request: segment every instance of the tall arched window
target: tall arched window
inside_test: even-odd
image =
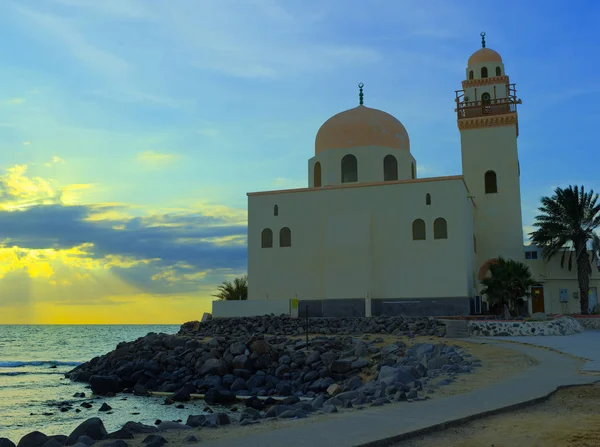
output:
[[[425,240],[426,238],[426,226],[424,220],[420,219],[417,219],[413,221],[412,226],[412,230],[413,240]]]
[[[316,162],[314,166],[314,187],[321,187],[321,166],[320,162]]]
[[[469,73],[469,80],[472,80],[474,77],[474,73],[472,69]]]
[[[279,237],[280,243],[280,247],[291,247],[291,231],[288,227],[285,227],[281,228]]]
[[[498,65],[496,68],[496,76],[501,76],[501,69]]]
[[[392,155],[386,155],[383,161],[384,181],[389,181],[398,180],[398,166],[397,159]]]
[[[482,67],[481,70],[481,78],[487,78],[488,76],[488,71],[487,67]]]
[[[274,216],[278,216],[279,210],[278,205],[274,205]]]
[[[434,239],[448,239],[447,222],[444,218],[437,218],[434,222],[433,228],[434,234]]]
[[[431,196],[428,192],[426,195],[426,205],[431,205]]]
[[[497,183],[497,177],[495,172],[490,170],[486,172],[484,177],[485,189],[485,193],[488,194],[496,193],[498,192]]]
[[[271,229],[267,228],[262,230],[261,237],[261,247],[264,248],[272,248],[273,246],[273,233]]]
[[[341,161],[342,179],[342,183],[354,182],[358,182],[358,175],[357,160],[355,156],[351,154],[348,154],[343,157]]]

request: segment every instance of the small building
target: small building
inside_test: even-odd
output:
[[[412,152],[408,131],[397,118],[386,112],[364,105],[363,87],[360,83],[359,106],[337,114],[325,121],[316,134],[314,154],[307,162],[307,188],[248,193],[248,300],[241,314],[281,313],[292,302],[299,305],[299,315],[324,316],[418,315],[446,316],[470,314],[473,299],[481,294],[480,280],[487,274],[489,267],[499,256],[527,262],[540,284],[529,304],[530,310],[561,313],[578,311],[576,272],[559,268],[560,259],[546,265],[538,249],[524,249],[517,142],[519,131],[517,106],[521,104],[499,53],[486,47],[482,38],[482,47],[469,57],[461,90],[456,91],[455,106],[462,159],[462,173],[453,176],[418,178],[417,160]],[[595,270],[592,281],[594,295],[600,275]]]

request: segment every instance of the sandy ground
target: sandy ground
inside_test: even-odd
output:
[[[450,429],[418,439],[397,444],[397,447],[541,447],[600,447],[600,384],[571,388],[559,391],[542,404],[510,414],[493,416],[473,422],[458,428]]]
[[[410,345],[417,343],[441,343],[465,348],[475,357],[482,361],[483,365],[470,374],[457,375],[458,379],[452,384],[439,388],[436,393],[428,396],[432,399],[468,392],[495,381],[509,377],[535,364],[535,360],[521,353],[489,344],[477,344],[459,340],[434,337],[416,337],[410,340],[406,337],[385,336],[371,335],[370,339],[383,338],[384,342],[377,345],[382,346],[400,340]],[[340,410],[338,414],[324,415],[312,415],[305,419],[295,420],[275,420],[265,421],[255,425],[223,427],[216,429],[198,429],[160,433],[168,440],[171,445],[183,445],[186,438],[191,435],[196,436],[200,442],[204,440],[223,438],[240,437],[240,441],[243,445],[242,439],[265,430],[271,430],[285,427],[290,425],[309,424],[317,419],[321,421],[328,418],[344,417],[345,412],[358,410]],[[133,447],[141,447],[145,445],[141,442],[147,435],[141,435],[132,440],[126,441]],[[399,403],[390,405],[419,405],[416,403]],[[243,409],[242,404],[239,411]]]

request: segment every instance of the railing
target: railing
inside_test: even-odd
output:
[[[467,118],[472,118],[485,116],[507,114],[516,112],[519,101],[516,101],[512,98],[502,98],[502,99],[483,101],[476,101],[462,102],[458,103],[456,111],[457,113],[458,119]]]

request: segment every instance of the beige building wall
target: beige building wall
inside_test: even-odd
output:
[[[248,205],[249,300],[300,298],[307,299],[365,298],[368,294],[371,298],[417,298],[470,297],[473,293],[474,256],[472,203],[462,177],[453,177],[391,182],[384,184],[347,186],[249,194]],[[440,217],[447,221],[448,239],[433,239],[434,220]],[[426,224],[426,240],[413,241],[412,226],[414,219],[423,219]],[[279,247],[279,233],[282,227],[291,228],[292,247]],[[261,248],[261,233],[266,227],[274,231],[273,248]],[[431,205],[426,205],[426,194],[431,196]],[[274,206],[278,206],[278,216],[274,215]]]
[[[360,147],[349,149],[331,149],[324,151],[309,159],[308,164],[308,169],[309,187],[314,187],[314,168],[317,161],[321,166],[321,186],[341,185],[342,181],[341,172],[342,158],[349,154],[353,155],[357,158],[358,174],[358,182],[363,183],[380,182],[384,181],[384,158],[388,155],[392,155],[397,159],[398,175],[398,180],[408,180],[413,178],[413,172],[416,177],[416,162],[409,150],[383,147]]]
[[[461,140],[463,176],[475,203],[475,234],[477,241],[477,261],[479,268],[489,260],[501,256],[519,261],[524,259],[519,172],[517,148],[516,125],[486,127],[460,130]],[[488,170],[496,172],[497,193],[485,193],[485,175]]]
[[[572,270],[568,270],[568,255],[566,259],[564,269],[561,265],[561,254],[557,255],[547,262],[542,258],[541,250],[529,246],[525,248],[525,252],[537,252],[537,259],[528,259],[524,261],[529,267],[532,273],[533,278],[543,287],[545,312],[549,314],[563,314],[580,313],[579,288],[577,278],[576,265],[573,261]],[[600,290],[600,273],[594,261],[592,267],[592,271],[590,281],[590,288],[592,291],[591,301],[597,300],[598,293]],[[567,290],[567,302],[561,301],[561,289]]]

